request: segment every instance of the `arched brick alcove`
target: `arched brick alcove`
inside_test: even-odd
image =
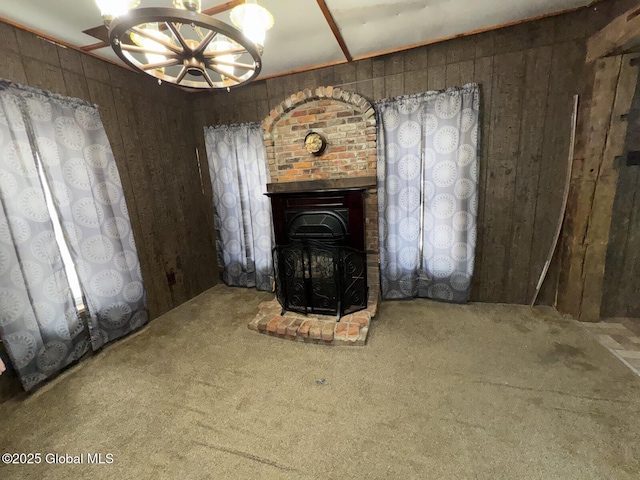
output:
[[[359,176],[376,176],[376,122],[374,109],[370,102],[358,94],[329,86],[303,90],[290,96],[273,109],[263,123],[265,145],[267,152],[271,182],[276,183],[282,182],[341,178]],[[328,141],[328,147],[323,155],[316,157],[307,153],[304,147],[304,138],[308,132],[313,130],[324,134]]]
[[[295,182],[314,180],[336,180],[361,177],[375,178],[377,162],[375,110],[370,102],[361,95],[338,88],[328,86],[302,90],[288,97],[272,110],[262,124],[271,183]],[[377,270],[379,259],[379,246],[377,200],[377,191],[374,187],[368,189],[366,195],[366,250],[369,255],[369,264],[376,267],[374,284],[378,285]],[[304,149],[304,137],[311,130],[324,134],[329,142],[323,155],[313,156]]]

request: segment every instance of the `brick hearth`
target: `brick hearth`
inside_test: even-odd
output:
[[[281,316],[281,307],[276,299],[261,303],[257,314],[248,325],[248,328],[257,332],[286,339],[331,345],[360,346],[365,345],[371,321],[377,311],[379,292],[377,288],[370,288],[367,309],[344,316],[337,323],[335,316],[316,315],[314,314],[306,315],[293,312],[286,312]]]

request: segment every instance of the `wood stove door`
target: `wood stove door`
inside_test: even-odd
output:
[[[367,307],[368,293],[367,277],[366,254],[362,252],[346,247],[342,247],[341,252],[342,257],[341,282],[343,291],[342,298],[342,314],[349,314]]]
[[[327,314],[335,314],[340,311],[339,297],[341,289],[340,280],[338,272],[339,258],[339,252],[337,248],[323,245],[323,243],[308,241],[305,246],[308,254],[309,276],[308,282],[310,289],[308,298],[311,298],[311,308],[314,313]]]
[[[306,280],[308,276],[307,269],[308,262],[305,257],[305,253],[300,244],[278,246],[273,250],[274,254],[274,266],[276,266],[276,293],[279,302],[284,310],[295,311],[305,313],[309,312],[307,297],[308,289],[306,284]]]
[[[283,309],[305,313],[334,314],[341,311],[340,299],[341,285],[339,270],[340,252],[337,248],[313,241],[295,242],[282,246],[277,246],[274,250],[274,265],[276,265],[276,295]]]

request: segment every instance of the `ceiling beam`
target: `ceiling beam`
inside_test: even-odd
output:
[[[619,54],[640,51],[640,2],[637,2],[636,6],[617,17],[597,33],[590,37],[587,43],[587,51],[586,60],[588,64],[600,58],[614,54]]]
[[[326,4],[325,0],[316,0],[336,39],[344,55],[348,62],[351,62],[353,59],[348,49],[340,31],[333,17]]]

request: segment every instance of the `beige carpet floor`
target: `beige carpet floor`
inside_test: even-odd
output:
[[[382,303],[366,347],[331,347],[287,341],[250,332],[246,324],[269,294],[218,286],[156,320],[138,334],[113,345],[68,371],[32,396],[0,404],[0,452],[40,452],[44,457],[41,465],[0,466],[0,479],[470,479],[638,479],[640,475],[640,379],[576,323],[563,319],[550,309],[531,309],[521,306],[475,304],[460,307],[422,300]],[[86,453],[113,454],[113,463],[105,465],[45,464],[45,453],[81,455],[86,463]]]

